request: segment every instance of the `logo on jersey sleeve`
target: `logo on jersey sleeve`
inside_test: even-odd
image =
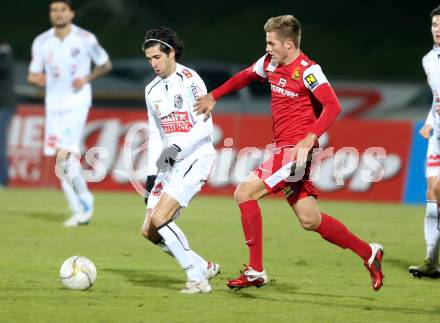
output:
[[[181,95],[180,94],[176,94],[174,97],[174,107],[178,109],[181,109],[183,106],[183,99]]]
[[[309,65],[309,63],[307,61],[303,60],[301,60],[301,65],[303,65],[305,67]]]
[[[310,89],[314,89],[315,87],[319,85],[319,83],[315,76],[312,74],[310,74],[306,76],[305,79],[310,88]]]
[[[192,73],[188,70],[186,69],[182,69],[182,73],[188,78],[191,78],[192,77]]]
[[[298,80],[300,77],[300,67],[296,67],[293,72],[291,76],[292,80]]]
[[[201,95],[202,91],[195,83],[192,83],[190,87],[192,95],[193,95],[195,99],[199,99]]]

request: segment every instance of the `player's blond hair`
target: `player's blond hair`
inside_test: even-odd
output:
[[[280,39],[284,40],[289,39],[293,41],[295,47],[299,48],[301,37],[301,27],[299,21],[292,15],[281,15],[283,16],[272,17],[268,19],[264,26],[264,32],[275,32]]]

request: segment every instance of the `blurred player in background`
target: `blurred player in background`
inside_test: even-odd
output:
[[[439,258],[440,230],[440,208],[439,204],[440,198],[440,183],[439,179],[440,173],[440,73],[440,7],[436,7],[431,13],[431,29],[434,45],[432,50],[423,57],[422,64],[427,77],[428,82],[433,94],[433,101],[431,109],[428,115],[424,126],[420,130],[420,135],[429,140],[427,154],[426,176],[427,178],[427,200],[424,227],[424,235],[426,243],[426,257],[425,262],[417,266],[410,266],[409,271],[413,276],[420,277],[427,277],[436,278],[440,277]],[[433,135],[430,134],[433,129]]]
[[[373,290],[381,289],[383,277],[381,267],[383,247],[376,243],[368,244],[349,231],[342,223],[319,210],[317,202],[318,193],[308,177],[311,164],[308,157],[311,149],[318,146],[318,139],[331,125],[341,110],[340,103],[320,67],[300,50],[301,29],[298,20],[290,15],[269,18],[264,27],[266,34],[266,54],[251,66],[232,77],[219,87],[199,99],[195,106],[197,111],[209,115],[216,103],[222,96],[240,89],[255,81],[269,81],[271,88],[271,107],[276,148],[271,157],[267,160],[244,181],[239,184],[234,195],[241,211],[241,220],[246,242],[250,253],[250,259],[239,277],[228,281],[226,286],[238,289],[251,286],[263,286],[267,281],[267,276],[263,267],[262,254],[262,221],[261,212],[257,201],[267,195],[283,190],[286,198],[304,229],[317,232],[326,240],[343,248],[349,248],[359,256],[370,273]],[[295,181],[288,179],[294,170],[304,172],[302,179]]]
[[[0,43],[0,189],[4,187],[8,186],[9,178],[8,147],[8,137],[10,122],[15,111],[14,77],[13,71],[14,67],[13,53],[10,45],[6,43]]]
[[[35,38],[32,47],[32,60],[29,68],[28,81],[40,87],[45,87],[45,124],[44,155],[49,156],[57,156],[57,174],[73,215],[63,224],[68,227],[89,223],[92,216],[94,198],[87,186],[80,162],[80,141],[91,104],[91,82],[111,70],[111,63],[108,55],[98,42],[95,35],[71,23],[75,15],[70,0],[53,0],[50,4],[49,16],[53,27]],[[96,67],[91,70],[92,60]]]
[[[205,260],[190,248],[185,235],[175,222],[180,213],[180,208],[186,208],[191,200],[206,182],[215,160],[215,152],[212,141],[213,125],[211,117],[204,121],[204,116],[197,116],[192,110],[196,99],[207,92],[203,81],[195,71],[177,63],[183,52],[183,44],[178,38],[175,32],[167,28],[157,28],[147,31],[143,43],[143,49],[147,59],[157,76],[153,81],[146,86],[145,95],[148,114],[149,135],[148,150],[148,175],[146,183],[146,195],[147,213],[142,229],[143,236],[160,247],[166,252],[175,257],[187,276],[186,287],[180,291],[187,294],[208,293],[212,290],[208,280],[219,273],[219,265]]]

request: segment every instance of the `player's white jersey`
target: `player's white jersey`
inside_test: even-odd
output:
[[[197,116],[193,109],[193,105],[197,98],[207,93],[206,87],[203,81],[195,71],[177,63],[176,65],[176,71],[166,79],[157,77],[150,83],[146,86],[145,95],[149,121],[149,132],[148,175],[157,173],[156,162],[164,146],[175,144],[182,148],[181,157],[184,158],[192,154],[215,154],[212,142],[213,127],[212,118],[205,120],[204,114]]]
[[[434,47],[430,52],[423,57],[422,63],[427,77],[428,83],[432,91],[433,95],[433,101],[432,106],[427,118],[426,123],[431,125],[434,129],[435,135],[436,136],[440,135],[440,116],[438,112],[436,112],[436,105],[440,106],[440,47]]]
[[[46,107],[53,107],[69,105],[73,106],[80,105],[91,105],[91,84],[84,85],[82,89],[78,91],[73,88],[72,83],[77,78],[89,75],[91,71],[91,60],[96,65],[103,65],[110,59],[105,50],[99,44],[94,34],[75,25],[72,25],[71,31],[63,40],[55,35],[55,28],[52,28],[36,37],[32,46],[32,60],[29,69],[30,73],[39,73],[44,72],[46,75]]]

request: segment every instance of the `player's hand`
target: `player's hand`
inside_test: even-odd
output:
[[[208,93],[209,94],[204,95],[197,99],[194,105],[194,110],[193,110],[197,115],[204,114],[206,118],[209,118],[210,116],[211,111],[214,109],[216,102],[212,95],[212,92]]]
[[[38,74],[38,75],[36,79],[36,82],[37,86],[41,87],[45,87],[46,83],[46,75],[47,74],[42,73]]]
[[[420,134],[423,138],[428,139],[430,138],[432,129],[433,129],[431,125],[427,124],[425,124],[419,131]]]
[[[73,88],[78,91],[81,90],[81,89],[84,85],[88,83],[88,82],[87,78],[77,78],[73,81],[72,86]]]
[[[148,175],[146,181],[146,185],[144,197],[145,202],[146,206],[148,202],[148,199],[154,186],[155,182],[155,181],[157,177],[156,175]]]
[[[40,87],[45,87],[46,83],[46,74],[44,73],[34,73],[36,74],[32,74],[32,83]]]
[[[293,153],[292,160],[295,164],[296,162],[296,167],[299,168],[303,167],[310,158],[310,154],[309,153],[314,146],[317,140],[317,136],[316,135],[312,133],[308,133],[306,137],[300,141],[298,143],[294,148]]]
[[[156,163],[157,168],[160,170],[166,169],[169,166],[173,167],[177,158],[178,154],[181,152],[181,148],[178,146],[174,144],[164,148],[161,154]]]

